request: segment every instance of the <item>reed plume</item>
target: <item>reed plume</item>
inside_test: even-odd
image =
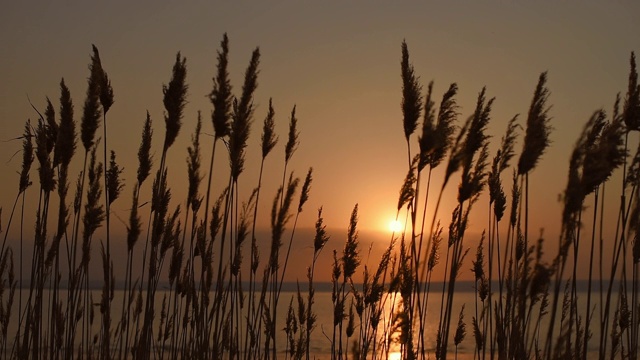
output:
[[[629,74],[627,96],[626,94],[623,113],[624,118],[624,122],[629,132],[630,131],[635,130],[640,132],[640,86],[638,83],[638,76],[636,68],[635,53],[632,51],[630,58],[630,70]]]
[[[262,159],[266,158],[267,156],[275,146],[278,141],[278,137],[275,133],[275,112],[272,104],[272,100],[270,97],[269,102],[269,108],[268,113],[265,119],[264,118],[263,130],[261,138]]]
[[[107,183],[108,200],[109,204],[113,203],[114,201],[118,199],[122,190],[124,186],[123,179],[121,179],[121,176],[124,170],[124,169],[117,164],[115,152],[112,150],[110,154],[110,159],[108,168],[106,174],[107,178],[106,185]]]
[[[218,61],[217,68],[217,74],[213,81],[213,88],[209,96],[211,102],[214,108],[212,114],[212,123],[214,130],[214,143],[213,141],[206,191],[204,215],[204,223],[207,227],[208,221],[210,196],[216,145],[218,140],[228,136],[231,130],[230,121],[232,114],[233,99],[232,90],[229,79],[229,74],[227,69],[228,65],[229,42],[226,32],[221,43],[221,50],[218,51],[217,56]]]
[[[288,137],[288,141],[285,147],[285,164],[290,160],[294,153],[297,149],[299,144],[299,132],[297,128],[296,107],[295,104],[291,112]]]
[[[94,146],[91,152],[88,175],[89,185],[87,196],[87,202],[85,206],[85,214],[83,218],[84,231],[83,232],[83,239],[85,243],[85,250],[89,250],[89,242],[93,234],[100,226],[105,217],[104,206],[98,203],[102,193],[102,189],[100,186],[100,180],[102,173],[102,163],[97,163],[96,156],[96,150]],[[89,258],[85,258],[85,264],[88,264]],[[88,256],[89,254],[85,252],[84,256]]]
[[[31,184],[29,176],[29,172],[32,164],[34,160],[34,152],[32,140],[32,136],[30,121],[27,121],[25,124],[24,131],[22,139],[22,163],[19,181],[19,193],[23,193]]]
[[[228,65],[229,42],[226,32],[221,43],[221,51],[218,51],[218,56],[217,75],[213,80],[214,86],[212,91],[209,96],[214,108],[212,115],[212,122],[214,129],[216,139],[229,135],[230,129],[230,125],[229,121],[231,116],[233,95],[229,79],[229,74],[227,69]]]
[[[86,93],[86,98],[84,103],[82,120],[81,123],[81,139],[86,152],[89,152],[94,143],[95,133],[99,126],[100,118],[100,83],[103,81],[102,70],[98,53],[95,47],[91,59],[91,64],[89,65],[90,75],[88,79],[88,87]]]
[[[403,40],[402,47],[401,76],[403,85],[402,90],[403,97],[402,101],[403,123],[405,139],[406,138],[409,163],[411,163],[411,156],[409,138],[412,133],[416,130],[421,113],[422,103],[421,87],[412,64],[410,64],[407,44]]]
[[[452,83],[447,91],[443,96],[439,106],[438,114],[436,120],[434,104],[430,99],[432,90],[433,83],[429,83],[428,94],[425,104],[424,116],[422,130],[422,134],[418,139],[420,147],[420,160],[418,164],[418,170],[421,171],[427,164],[432,168],[437,167],[443,159],[449,148],[455,128],[454,123],[458,115],[457,111],[458,107],[455,98],[458,88],[456,83]]]
[[[202,125],[201,113],[198,111],[198,118],[195,131],[192,137],[192,144],[187,149],[188,155],[187,160],[188,180],[189,183],[187,195],[187,207],[194,206],[199,207],[200,199],[198,193],[199,187],[203,177],[200,174],[201,163],[200,148],[200,137]],[[195,215],[195,209],[194,211],[194,217]]]
[[[172,77],[168,85],[163,85],[163,102],[165,109],[165,121],[166,131],[163,151],[167,151],[169,147],[173,144],[181,128],[183,111],[186,104],[186,98],[188,87],[186,83],[186,59],[178,52],[176,56],[176,60],[173,66]]]
[[[148,176],[149,176],[151,168],[153,164],[152,157],[150,153],[152,137],[153,136],[152,121],[148,111],[147,110],[146,119],[144,125],[142,136],[142,141],[141,141],[138,153],[138,158],[139,164],[137,172],[137,176],[138,186],[141,186]]]
[[[254,93],[257,87],[257,79],[260,54],[259,49],[255,48],[250,63],[245,73],[245,79],[240,99],[234,102],[233,120],[231,126],[231,130],[229,142],[229,150],[231,173],[234,183],[237,179],[244,169],[244,155],[250,131],[254,109],[253,100]]]
[[[71,97],[70,92],[63,79],[60,81],[60,88],[61,92],[60,99],[60,122],[58,126],[57,139],[54,151],[54,166],[60,165],[67,166],[69,165],[76,149],[76,124],[73,115],[74,109]]]
[[[551,119],[548,113],[550,107],[546,105],[549,95],[549,91],[546,86],[547,78],[547,72],[542,72],[539,77],[527,118],[527,123],[522,151],[518,163],[518,174],[521,175],[528,173],[534,168],[546,149],[550,144],[549,135],[552,129],[549,123]]]

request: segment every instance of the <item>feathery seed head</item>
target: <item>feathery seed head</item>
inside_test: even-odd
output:
[[[91,63],[89,67],[90,71],[90,75],[88,79],[88,87],[86,93],[86,98],[84,103],[82,120],[81,121],[81,139],[86,152],[89,152],[94,143],[95,133],[99,125],[100,117],[100,107],[99,103],[100,89],[100,83],[102,80],[102,71],[98,52],[94,46],[94,53],[91,59]]]
[[[438,253],[440,245],[442,241],[442,232],[443,228],[438,221],[435,234],[433,238],[427,264],[429,272],[433,270],[439,261],[439,255]]]
[[[520,114],[517,114],[509,121],[506,132],[502,139],[500,148],[499,153],[494,159],[495,166],[499,174],[505,170],[509,167],[509,161],[513,158],[514,154],[514,148],[515,142],[517,138],[517,130],[521,126],[516,122]]]
[[[46,127],[46,144],[47,154],[50,154],[53,150],[57,140],[58,134],[58,125],[55,120],[55,111],[53,106],[51,102],[47,96],[47,106],[45,111]]]
[[[107,74],[104,70],[102,66],[98,50],[96,46],[92,45],[94,56],[96,58],[99,68],[97,76],[98,76],[99,95],[100,103],[102,104],[103,110],[105,114],[108,112],[114,101],[114,95],[110,80]]]
[[[356,204],[352,212],[348,229],[348,234],[343,253],[342,261],[343,267],[343,278],[345,283],[354,273],[360,262],[358,247],[358,233],[357,229],[358,215],[358,205]]]
[[[546,105],[549,95],[549,91],[546,86],[547,76],[547,72],[543,72],[540,76],[529,111],[527,120],[527,124],[522,152],[518,162],[518,174],[521,175],[529,172],[534,168],[546,149],[550,145],[549,135],[552,129],[549,123],[551,118],[548,114],[550,107]]]
[[[632,51],[630,58],[630,68],[627,93],[624,106],[623,115],[626,126],[628,131],[635,130],[640,130],[640,85],[638,85],[638,76],[636,68],[635,55]]]
[[[309,197],[309,194],[312,180],[312,176],[313,168],[309,168],[309,169],[302,187],[299,203],[298,210],[298,212],[302,212],[303,205],[306,203]]]
[[[601,110],[592,115],[599,118],[598,122],[603,124],[602,129],[595,142],[585,144],[587,147],[585,151],[582,178],[583,188],[587,195],[592,192],[601,184],[609,178],[615,169],[624,163],[627,155],[624,146],[624,140],[625,128],[620,118],[615,119],[607,124],[605,112]]]
[[[297,130],[296,105],[295,104],[291,112],[291,116],[290,120],[289,129],[288,141],[285,148],[285,162],[288,162],[291,158],[296,150],[299,144],[299,139],[298,141],[299,133]]]
[[[414,186],[416,182],[415,170],[415,166],[417,158],[413,162],[413,163],[408,172],[403,183],[400,193],[397,208],[398,212],[405,204],[412,204],[415,194]]]
[[[242,89],[242,94],[239,101],[237,113],[248,121],[252,117],[254,109],[253,102],[253,96],[258,85],[257,81],[259,61],[260,59],[260,52],[258,47],[253,52],[249,65],[246,69],[244,83]]]
[[[216,138],[221,138],[229,135],[230,129],[230,122],[232,106],[232,92],[227,68],[228,64],[228,53],[229,51],[227,34],[225,33],[221,42],[221,50],[218,51],[218,57],[217,74],[213,81],[213,91],[208,95],[214,107],[212,115],[212,121]]]
[[[41,117],[38,122],[38,125],[35,131],[36,151],[35,150],[36,157],[40,165],[39,170],[39,180],[43,191],[48,192],[53,190],[55,186],[54,171],[49,156],[48,146],[49,140],[49,134],[48,127]]]
[[[455,346],[458,346],[464,339],[466,335],[466,325],[464,322],[464,310],[465,306],[464,303],[460,311],[458,323],[454,337],[454,342]]]
[[[86,250],[89,250],[89,241],[94,232],[100,227],[102,222],[105,218],[104,207],[100,202],[102,191],[100,184],[100,179],[103,171],[102,164],[96,162],[96,146],[94,146],[90,153],[90,161],[88,169],[88,182],[87,201],[85,205],[85,212],[83,220],[84,225],[83,242],[85,244]]]
[[[139,164],[137,172],[137,181],[140,186],[146,179],[150,173],[152,165],[152,158],[150,152],[153,132],[152,125],[152,121],[150,117],[148,110],[144,126],[142,136],[142,140],[138,152],[138,156]]]
[[[510,224],[513,228],[516,224],[517,218],[517,211],[520,198],[520,190],[518,186],[518,180],[517,182],[518,176],[517,172],[514,168],[512,179],[512,194],[511,192],[512,198],[511,207],[510,220]]]
[[[134,189],[133,199],[131,211],[130,210],[129,224],[127,227],[127,247],[130,252],[134,247],[139,238],[142,229],[142,225],[140,217],[138,214],[138,195]]]
[[[54,150],[54,165],[60,164],[64,166],[68,166],[75,152],[76,146],[76,135],[75,122],[73,118],[73,105],[69,89],[67,87],[63,78],[60,83],[61,94],[60,99],[60,121],[57,134],[56,144]]]
[[[428,86],[424,107],[424,117],[422,127],[422,133],[418,139],[420,150],[420,160],[418,163],[418,170],[419,172],[430,163],[431,157],[435,149],[436,143],[435,105],[432,100],[433,82],[432,80]]]
[[[186,83],[186,58],[181,57],[180,51],[176,56],[176,60],[173,66],[172,77],[168,85],[163,85],[163,101],[165,109],[165,118],[166,132],[164,146],[165,151],[173,144],[178,134],[182,124],[181,122],[184,108],[186,104],[186,96],[188,87]]]
[[[257,47],[253,53],[250,63],[245,73],[245,79],[242,90],[242,94],[238,102],[237,98],[233,104],[233,120],[230,133],[229,148],[232,178],[236,181],[244,168],[244,155],[250,131],[254,109],[253,100],[254,93],[257,87],[257,79],[260,54]]]
[[[108,194],[109,204],[113,203],[119,196],[124,186],[123,179],[120,179],[124,169],[119,166],[116,162],[116,157],[115,152],[111,150],[109,166],[106,173],[107,181],[107,188]]]
[[[401,74],[403,85],[403,96],[402,100],[403,120],[404,131],[405,137],[408,141],[410,135],[416,130],[420,116],[422,106],[421,91],[421,87],[418,81],[418,77],[415,75],[413,65],[410,64],[407,44],[403,40],[402,47]]]
[[[268,155],[275,146],[277,144],[278,138],[275,132],[275,112],[272,104],[272,100],[270,97],[269,102],[269,110],[267,115],[264,121],[263,130],[261,138],[262,144],[262,154],[263,160]]]
[[[200,174],[201,161],[200,150],[200,138],[202,123],[201,114],[199,110],[195,132],[192,136],[192,144],[187,148],[188,154],[187,161],[189,185],[187,199],[187,207],[198,202],[198,191],[202,178]]]
[[[249,136],[251,123],[250,119],[243,116],[240,111],[238,102],[234,100],[234,110],[233,121],[231,126],[231,130],[228,149],[229,150],[230,164],[232,178],[236,181],[244,169],[245,154],[245,150]]]
[[[328,241],[329,240],[329,236],[326,231],[326,226],[323,221],[322,214],[322,206],[318,210],[318,218],[316,222],[315,227],[316,231],[314,239],[314,255],[319,253]]]
[[[212,241],[214,241],[221,227],[222,223],[222,212],[221,214],[222,207],[222,203],[227,192],[229,191],[227,187],[222,193],[217,200],[212,209],[212,214],[209,229],[210,227],[210,234]]]
[[[32,164],[34,160],[34,151],[32,141],[32,137],[30,121],[26,121],[24,131],[22,139],[23,151],[23,157],[19,183],[19,193],[24,192],[31,184],[29,177],[29,172]]]
[[[483,230],[482,236],[478,245],[476,255],[476,260],[471,262],[473,263],[472,272],[474,273],[476,282],[480,281],[484,276],[484,268],[483,270],[484,262],[484,249],[483,245],[485,237],[485,233]]]
[[[440,164],[451,145],[452,139],[455,129],[454,123],[457,119],[458,114],[457,111],[458,107],[455,98],[458,88],[456,83],[452,83],[446,93],[444,94],[440,104],[438,115],[438,120],[435,131],[435,145],[434,145],[430,160],[430,165],[433,169]]]

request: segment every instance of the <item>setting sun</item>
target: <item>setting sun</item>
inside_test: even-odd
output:
[[[392,220],[391,222],[390,220],[388,227],[390,232],[401,232],[403,229],[403,225],[401,221],[397,220]]]

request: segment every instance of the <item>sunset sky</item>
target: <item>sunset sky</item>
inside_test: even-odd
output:
[[[600,107],[610,113],[617,93],[626,91],[630,52],[640,50],[640,3],[629,1],[427,1],[416,2],[365,1],[187,1],[136,1],[5,2],[0,13],[0,200],[4,230],[17,189],[21,141],[8,141],[21,135],[26,119],[38,119],[29,102],[43,112],[47,95],[58,108],[60,78],[64,77],[74,100],[76,122],[80,121],[92,44],[99,48],[103,66],[110,76],[116,101],[109,113],[109,144],[124,165],[126,184],[123,196],[111,209],[121,219],[127,219],[137,162],[136,154],[147,109],[154,122],[154,158],[159,161],[164,130],[161,84],[168,83],[177,51],[186,57],[189,95],[181,132],[168,157],[173,208],[186,198],[186,151],[199,111],[203,111],[204,133],[213,134],[209,116],[213,108],[206,95],[211,91],[220,41],[226,31],[230,42],[230,73],[235,95],[240,91],[245,68],[255,47],[260,47],[261,59],[253,129],[249,143],[246,168],[239,185],[245,199],[258,181],[261,124],[267,112],[269,98],[273,98],[280,141],[266,162],[267,170],[259,223],[266,228],[272,200],[281,181],[289,115],[295,104],[299,121],[300,145],[288,169],[303,179],[310,166],[315,170],[310,199],[299,220],[300,228],[313,228],[318,208],[323,205],[326,225],[334,230],[330,248],[341,248],[352,207],[359,203],[363,248],[378,240],[383,248],[388,240],[388,224],[395,216],[398,193],[407,170],[406,146],[402,127],[400,61],[402,40],[407,40],[411,61],[425,89],[432,79],[437,100],[453,81],[459,85],[459,124],[472,113],[478,92],[486,85],[488,97],[496,97],[489,130],[492,137],[491,157],[510,118],[519,113],[523,126],[539,74],[548,70],[552,124],[551,146],[531,176],[531,230],[535,236],[541,227],[555,245],[562,207],[558,200],[565,187],[569,154],[586,120]],[[471,220],[470,233],[479,235],[486,226],[487,199],[481,199]],[[459,176],[453,176],[440,212],[444,222],[451,218]],[[33,168],[26,214],[34,214],[37,201],[37,164]],[[212,140],[203,137],[203,164],[208,164]],[[81,166],[80,143],[71,173],[74,180]],[[215,183],[212,192],[217,198],[227,175]],[[432,190],[441,187],[441,169],[435,173]],[[114,233],[123,234],[125,227],[114,219]],[[294,249],[309,248],[312,239],[300,239],[308,244],[296,244]],[[222,150],[216,159],[218,166],[227,162]],[[510,192],[510,169],[503,182]],[[608,202],[614,214],[618,203]],[[638,135],[631,135],[634,150]],[[414,136],[411,150],[418,149]],[[609,196],[620,197],[614,188]]]

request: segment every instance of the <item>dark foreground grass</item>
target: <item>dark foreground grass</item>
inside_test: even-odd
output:
[[[144,122],[128,221],[126,254],[114,254],[111,245],[111,203],[120,200],[123,184],[116,154],[108,147],[107,114],[114,102],[114,90],[95,46],[79,126],[82,164],[72,200],[67,192],[73,178],[68,169],[79,145],[71,93],[62,79],[58,116],[50,100],[34,125],[27,121],[22,139],[23,162],[16,196],[6,227],[0,255],[0,346],[3,358],[269,359],[314,357],[309,343],[317,323],[316,306],[333,308],[332,329],[323,329],[333,359],[388,358],[392,350],[404,359],[454,358],[465,336],[474,336],[474,358],[587,359],[587,344],[597,344],[598,358],[637,359],[640,327],[640,195],[640,152],[629,158],[629,140],[640,128],[640,89],[633,52],[626,96],[617,100],[610,116],[602,109],[594,111],[575,145],[568,168],[559,248],[546,250],[553,260],[543,257],[544,240],[529,237],[530,181],[537,181],[534,170],[548,148],[552,129],[546,72],[540,75],[525,122],[519,126],[517,114],[510,122],[494,156],[490,157],[488,132],[494,100],[484,88],[478,94],[475,110],[462,122],[458,122],[457,86],[454,82],[438,101],[430,82],[423,97],[419,76],[411,63],[407,44],[403,42],[401,59],[403,131],[407,143],[408,171],[397,202],[397,215],[410,219],[404,232],[393,234],[376,268],[363,265],[358,235],[358,205],[353,208],[343,249],[322,252],[329,238],[320,208],[306,279],[299,279],[296,298],[282,299],[281,294],[298,219],[311,193],[313,172],[299,180],[287,166],[299,145],[296,108],[291,109],[282,175],[273,173],[264,163],[279,140],[275,132],[275,111],[271,101],[262,125],[260,174],[255,189],[241,191],[238,180],[245,171],[245,156],[255,115],[253,97],[259,82],[260,50],[253,51],[239,92],[232,89],[228,71],[229,40],[225,34],[219,48],[217,69],[211,94],[213,140],[208,170],[202,166],[201,134],[208,126],[199,114],[187,153],[187,174],[171,174],[165,159],[181,130],[188,89],[186,59],[178,52],[168,84],[163,86],[165,135],[159,159],[152,159],[152,120],[148,113]],[[622,193],[611,259],[602,259],[604,187],[615,170],[622,173]],[[333,256],[331,304],[316,304],[314,284],[319,256]],[[460,274],[470,262],[478,296],[458,312],[452,307]],[[470,250],[466,233],[471,212],[488,205],[489,222],[475,251]],[[456,203],[448,225],[438,213],[444,191],[460,174]],[[98,300],[90,295],[89,263],[98,253],[102,266],[102,293]],[[172,206],[170,179],[186,175],[189,186],[184,208]],[[271,220],[271,238],[268,248],[259,248],[256,230],[257,219],[266,216]],[[24,197],[30,188],[38,188],[38,207],[34,218],[24,213]],[[22,229],[32,223],[35,229],[33,254],[23,254]],[[276,195],[261,192],[263,176],[283,177]],[[121,314],[112,312],[116,280],[125,283]],[[31,266],[25,298],[14,298],[28,258]],[[445,166],[443,179],[434,204],[431,183],[434,168]],[[219,194],[211,194],[212,177],[228,173],[227,187]],[[113,256],[126,257],[125,279],[114,278]],[[20,247],[7,246],[6,237],[19,217]],[[436,348],[427,346],[426,323],[438,323]],[[257,207],[264,196],[271,196],[271,214],[260,214]],[[577,260],[579,248],[591,255],[588,269],[581,268]],[[216,150],[227,148],[228,165],[214,164]],[[525,133],[517,164],[511,169],[519,133]],[[155,301],[160,281],[170,284],[161,304]],[[107,242],[95,243],[94,232],[104,225]],[[578,292],[577,279],[588,273],[587,292]],[[504,191],[503,177],[512,172],[511,191]],[[439,308],[427,308],[430,296],[439,298]],[[143,186],[151,186],[149,199],[141,197]],[[435,267],[442,268],[443,279],[433,279]],[[578,309],[578,296],[586,296],[586,307]],[[415,131],[420,129],[416,151],[412,152]],[[37,182],[31,178],[34,159],[37,163]],[[591,229],[583,228],[583,216],[591,219]],[[9,334],[9,322],[17,322],[17,332]],[[432,291],[432,282],[444,283],[441,290]],[[134,273],[135,263],[142,262],[141,273]],[[57,215],[49,213],[53,203],[58,205]],[[285,323],[278,323],[282,311],[286,311]],[[488,203],[480,196],[488,189]],[[144,258],[133,258],[139,248]],[[101,125],[104,136],[95,138]],[[599,339],[591,337],[596,327]]]

